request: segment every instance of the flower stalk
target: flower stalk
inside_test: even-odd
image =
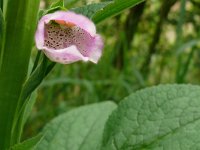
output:
[[[15,131],[13,127],[14,121],[14,117],[17,112],[17,108],[21,91],[22,91],[23,84],[27,76],[27,73],[30,56],[31,51],[33,43],[33,38],[36,26],[37,20],[37,14],[39,6],[39,0],[11,0],[7,1],[4,1],[5,5],[5,9],[3,13],[5,17],[5,34],[2,52],[2,57],[0,71],[0,113],[0,149],[3,150],[9,149],[9,148],[20,141],[19,136],[15,136]]]

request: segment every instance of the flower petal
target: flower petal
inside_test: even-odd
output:
[[[100,37],[102,36],[96,35],[94,41],[94,47],[92,47],[92,49],[90,51],[89,60],[93,62],[93,63],[97,63],[100,58],[102,54],[102,50],[104,45],[103,42],[102,38]]]
[[[44,23],[49,23],[49,21],[54,20],[63,20],[67,22],[69,22],[75,24],[86,31],[90,33],[92,36],[96,34],[96,28],[93,22],[86,17],[82,15],[80,15],[70,11],[58,11],[51,14],[48,14],[42,17],[40,22],[43,22],[43,27],[44,25]]]
[[[44,26],[44,22],[45,18],[48,18],[45,16],[39,21],[37,29],[35,36],[36,47],[40,50],[43,49],[44,43],[44,32],[45,30]]]
[[[74,46],[71,46],[67,48],[59,50],[54,50],[46,48],[45,48],[44,52],[49,59],[55,62],[58,62],[62,64],[69,64],[80,60],[87,61],[88,61],[88,58],[83,56],[79,51],[76,46],[72,45]]]

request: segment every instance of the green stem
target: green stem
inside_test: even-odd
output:
[[[177,48],[181,46],[182,42],[182,36],[183,30],[182,32],[182,27],[185,21],[185,13],[186,9],[185,11],[186,7],[185,9],[186,5],[186,0],[181,0],[180,16],[178,22],[178,23],[176,31],[177,35],[175,48]],[[180,80],[179,79],[181,75],[182,65],[182,55],[179,55],[177,59],[178,59],[177,62],[178,62],[177,67],[176,78],[176,82],[180,83]]]
[[[0,150],[7,150],[18,141],[18,137],[14,136],[15,131],[13,129],[14,116],[15,116],[19,100],[20,94],[22,90],[23,84],[25,80],[27,75],[28,67],[33,41],[34,34],[36,26],[37,14],[39,6],[39,0],[9,0],[5,2],[4,8],[5,23],[6,21],[5,28],[6,28],[3,46],[1,59],[0,74],[0,92],[1,90],[0,99]]]
[[[196,47],[193,47],[190,53],[189,54],[187,59],[184,65],[181,66],[183,66],[180,72],[179,78],[177,80],[178,83],[184,83],[185,79],[186,76],[190,65],[195,51]]]

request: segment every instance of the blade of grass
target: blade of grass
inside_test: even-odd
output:
[[[23,90],[21,96],[21,101],[23,105],[23,101],[27,99],[34,90],[39,86],[42,81],[48,74],[52,69],[56,63],[49,61],[47,57],[44,54],[43,56],[43,60],[39,66],[38,66],[25,83],[23,87]]]
[[[0,10],[0,67],[1,69],[1,65],[3,53],[3,46],[2,48],[3,44],[5,32],[4,23],[3,13],[1,9]]]
[[[3,0],[0,0],[0,9],[3,10]]]
[[[184,83],[185,82],[185,78],[189,69],[189,67],[191,63],[194,53],[196,49],[196,47],[193,47],[190,53],[189,54],[187,59],[183,66],[181,71],[180,74],[178,81],[181,83]]]
[[[185,21],[186,5],[186,0],[183,0],[181,1],[180,14],[177,27],[176,29],[176,33],[177,35],[175,47],[176,49],[182,45],[183,41],[182,37],[183,31],[183,29],[182,28]],[[177,59],[178,64],[177,65],[176,80],[177,83],[181,83],[180,79],[179,81],[181,75],[182,65],[183,61],[182,63],[182,55],[179,55]]]
[[[34,71],[38,65],[41,54],[41,51],[39,51],[38,50],[37,55],[35,59],[33,67],[31,73],[34,72]]]
[[[24,123],[24,116],[28,115],[25,113],[27,112],[26,109],[31,102],[31,105],[35,104],[28,98],[30,97],[32,92],[38,87],[43,80],[53,68],[54,67],[56,63],[52,62],[51,63],[45,55],[43,55],[43,60],[39,66],[33,71],[31,75],[26,81],[24,84],[21,94],[20,99],[18,103],[17,112],[19,112],[15,114],[15,120],[14,124],[15,134],[13,134],[17,137],[21,137],[22,132],[25,121]]]

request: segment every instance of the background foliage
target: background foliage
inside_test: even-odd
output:
[[[69,65],[56,65],[53,71],[42,84],[37,92],[31,97],[37,100],[27,124],[26,125],[23,138],[31,137],[41,131],[44,124],[54,117],[75,107],[98,102],[105,100],[111,100],[117,103],[126,96],[139,89],[152,85],[156,85],[162,83],[190,83],[199,84],[200,66],[200,53],[199,49],[200,43],[200,2],[197,0],[164,0],[160,1],[154,0],[148,0],[111,19],[105,21],[97,26],[99,32],[104,38],[105,44],[103,56],[98,64],[86,63],[80,62]],[[65,0],[66,6],[75,7],[90,3],[99,2],[99,0]],[[41,1],[41,8],[48,7],[55,1],[51,0]],[[35,49],[32,54],[32,60],[34,60],[37,51]]]

